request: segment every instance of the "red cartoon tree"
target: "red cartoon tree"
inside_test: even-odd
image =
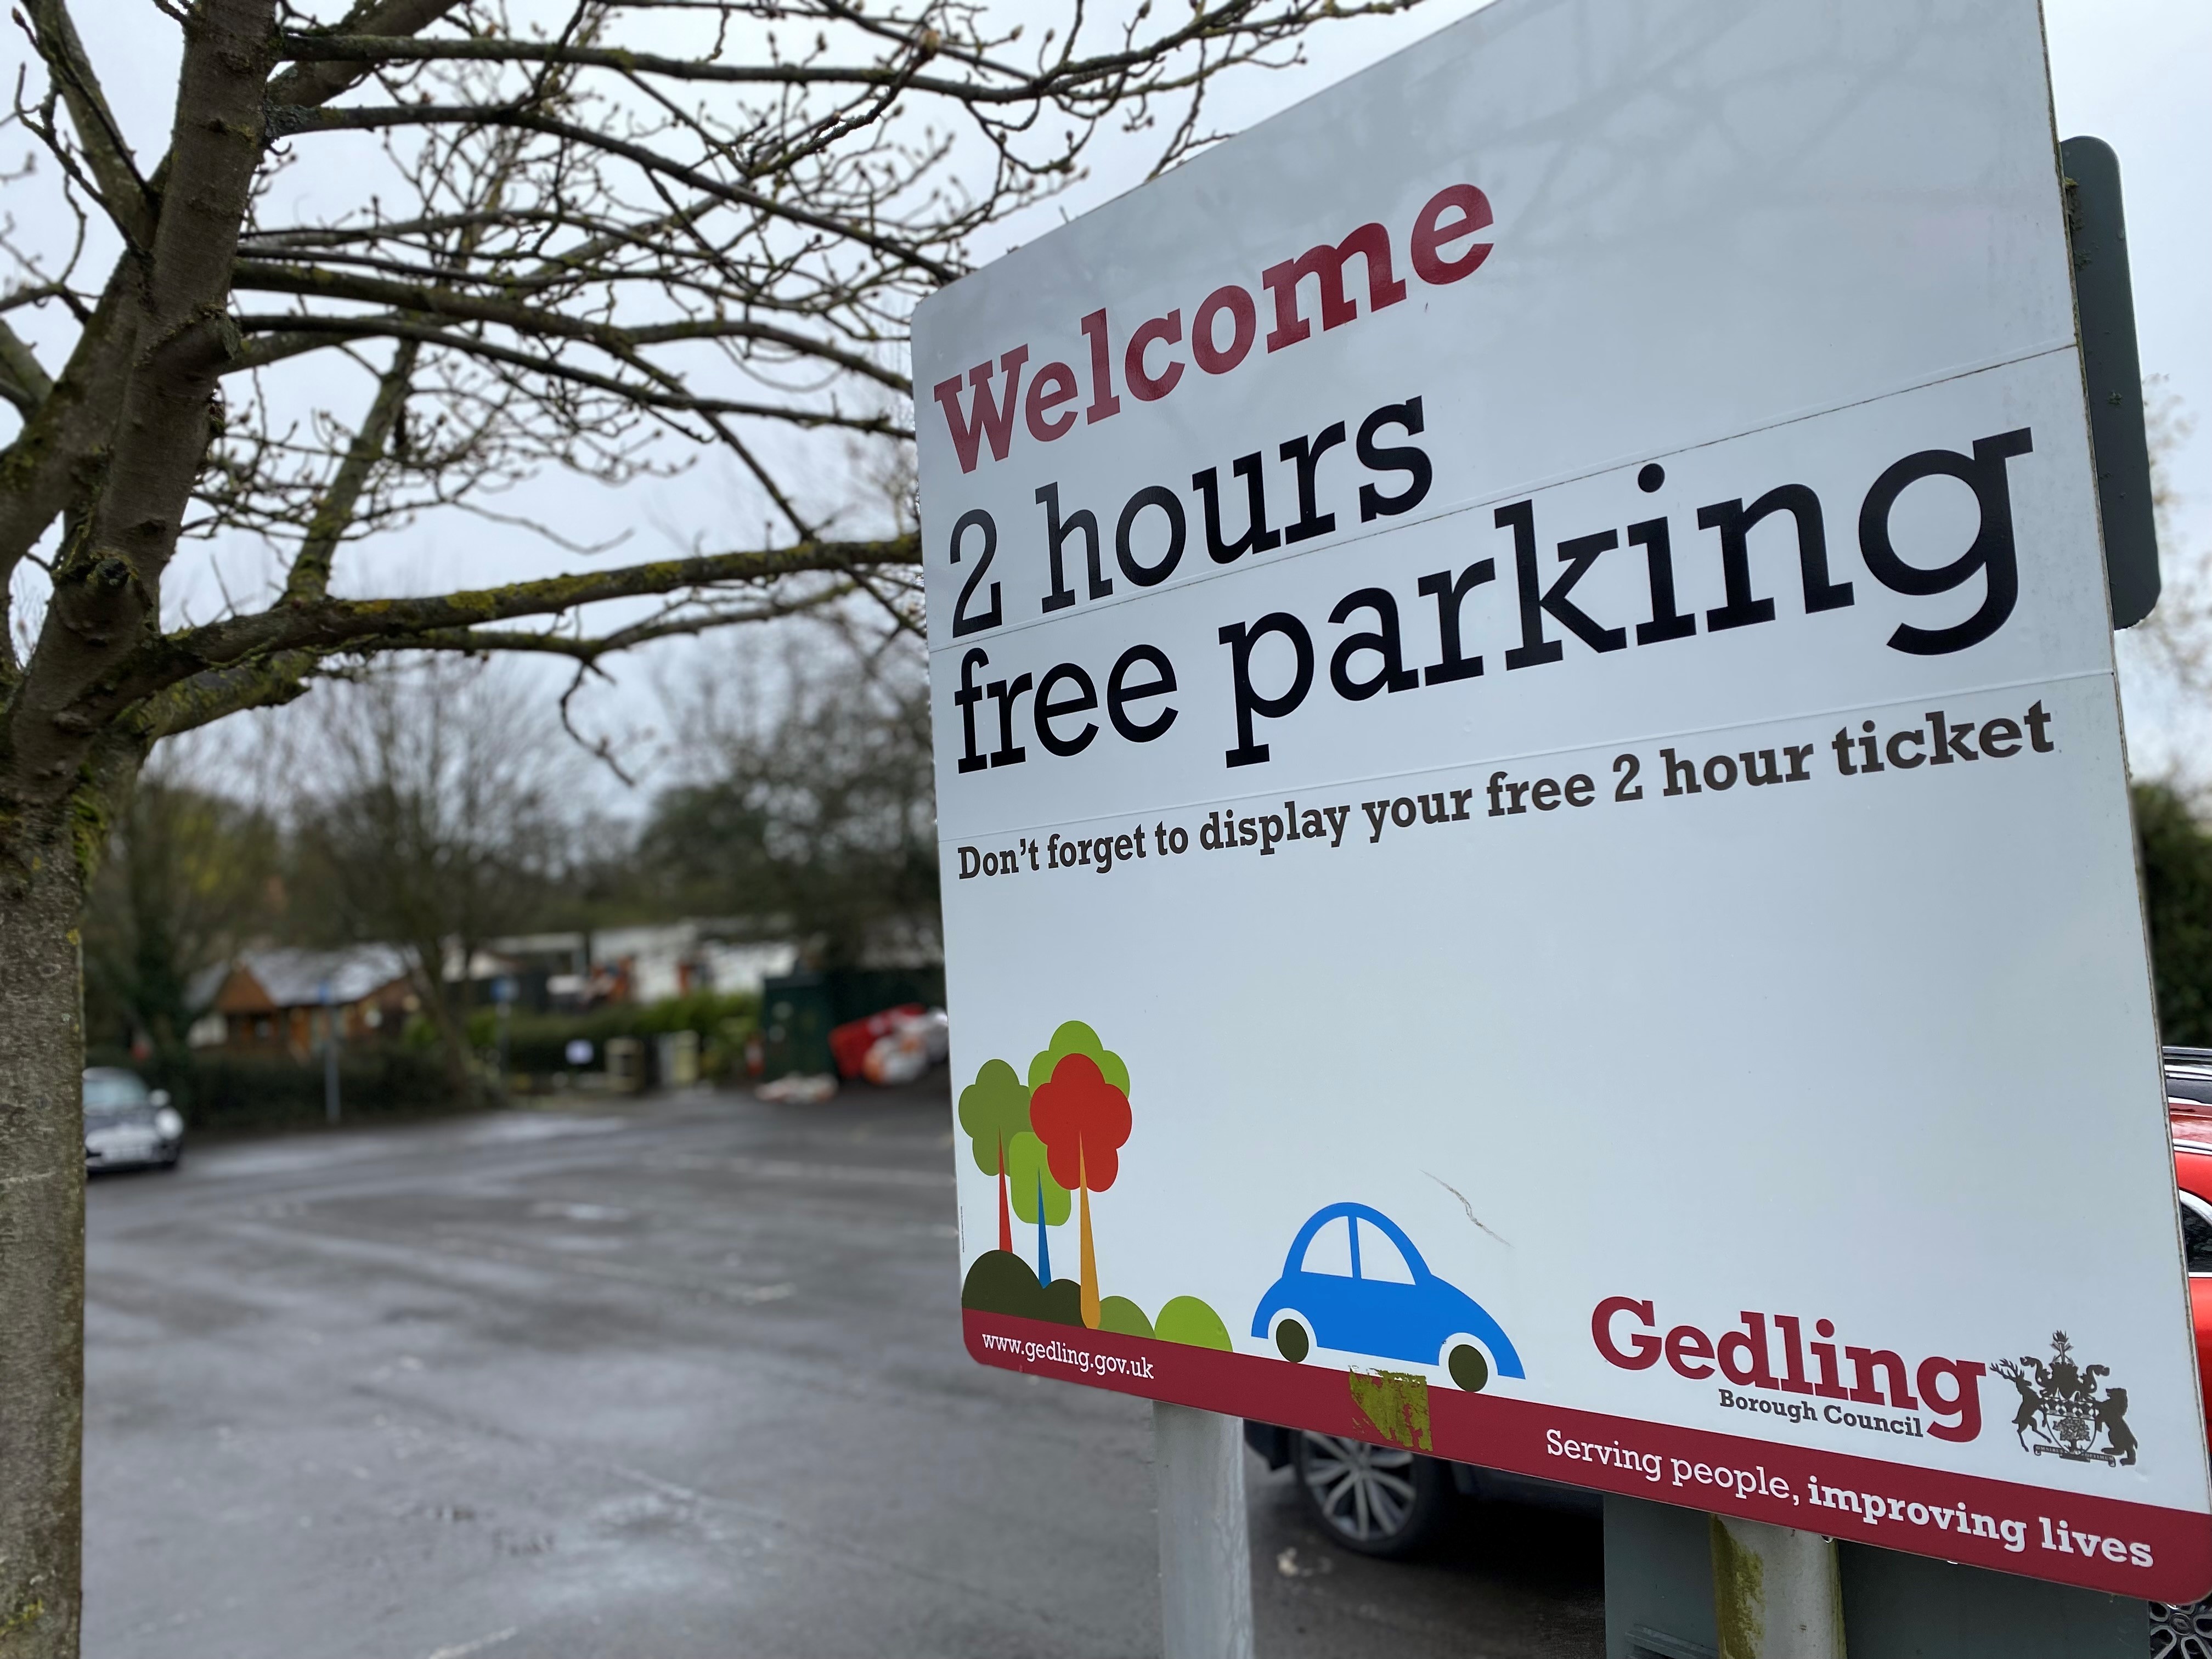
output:
[[[1089,1200],[1091,1192],[1109,1188],[1118,1175],[1118,1152],[1131,1133],[1132,1115],[1127,1091],[1107,1079],[1091,1053],[1066,1052],[1054,1062],[1048,1079],[1034,1090],[1030,1111],[1031,1127],[1046,1146],[1051,1174],[1062,1186],[1079,1194],[1080,1307],[1085,1325],[1096,1328],[1100,1320],[1100,1298],[1095,1260]]]

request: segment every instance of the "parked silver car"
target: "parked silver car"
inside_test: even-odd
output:
[[[94,1067],[85,1070],[82,1084],[87,1170],[138,1166],[175,1168],[182,1154],[185,1123],[165,1090],[151,1089],[136,1073],[122,1068]]]

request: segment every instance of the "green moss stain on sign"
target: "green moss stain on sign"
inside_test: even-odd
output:
[[[1389,1443],[1423,1453],[1431,1449],[1431,1423],[1427,1379],[1421,1375],[1381,1370],[1370,1373],[1348,1372],[1348,1383],[1352,1401],[1360,1413]]]

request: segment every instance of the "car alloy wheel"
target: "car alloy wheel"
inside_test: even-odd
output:
[[[2150,1659],[2212,1659],[2212,1596],[2181,1607],[2153,1601],[2149,1604]]]
[[[1299,1431],[1293,1443],[1293,1462],[1305,1504],[1336,1542],[1360,1553],[1395,1557],[1411,1552],[1431,1529],[1448,1503],[1450,1483],[1441,1464],[1406,1450],[1308,1431]]]

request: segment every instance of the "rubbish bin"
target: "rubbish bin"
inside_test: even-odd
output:
[[[608,1087],[617,1092],[632,1092],[641,1087],[644,1060],[642,1043],[635,1037],[610,1038],[605,1044]]]
[[[658,1085],[665,1089],[689,1088],[699,1080],[699,1038],[697,1031],[687,1029],[658,1035],[655,1038],[655,1077]]]
[[[800,973],[765,980],[762,995],[762,1029],[765,1078],[773,1079],[793,1073],[834,1073],[836,1069],[828,1038],[833,1028],[903,1004],[943,1006],[945,983],[941,966],[914,969],[845,969]]]

